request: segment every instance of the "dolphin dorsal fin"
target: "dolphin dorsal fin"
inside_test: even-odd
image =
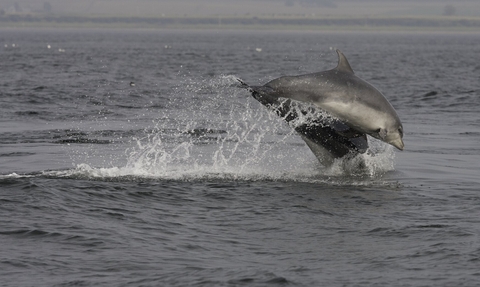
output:
[[[339,71],[351,73],[353,74],[354,72],[345,56],[340,50],[336,49],[336,51],[338,55],[338,64],[336,68],[335,69]]]

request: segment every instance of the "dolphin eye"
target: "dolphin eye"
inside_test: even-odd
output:
[[[403,136],[403,129],[400,127],[398,130],[399,133],[402,138]]]

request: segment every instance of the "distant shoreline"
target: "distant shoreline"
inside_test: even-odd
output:
[[[252,29],[273,30],[311,30],[366,31],[384,30],[389,31],[446,31],[471,32],[480,31],[480,18],[456,17],[338,17],[331,16],[327,17],[290,17],[286,16],[256,17],[217,16],[213,17],[138,17],[86,16],[42,14],[11,14],[7,15],[0,15],[0,23],[2,28],[29,27],[42,28],[116,28],[179,29],[231,29],[248,30]]]

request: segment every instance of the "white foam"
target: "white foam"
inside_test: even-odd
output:
[[[395,153],[393,147],[371,137],[368,137],[369,143],[369,147],[366,153],[360,154],[353,158],[348,158],[336,159],[333,165],[327,169],[324,173],[337,176],[344,175],[361,176],[378,177],[382,176],[386,173],[394,170],[394,163]]]

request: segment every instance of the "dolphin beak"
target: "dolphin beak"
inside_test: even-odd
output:
[[[390,144],[402,151],[403,151],[404,147],[403,139],[399,138],[391,142],[390,143]]]

